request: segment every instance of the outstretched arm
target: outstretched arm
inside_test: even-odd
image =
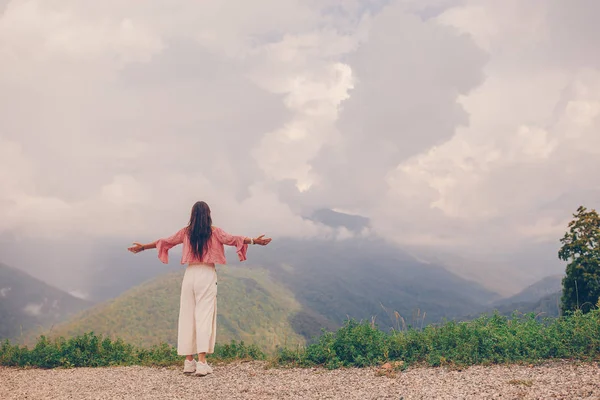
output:
[[[138,242],[134,242],[132,246],[128,248],[129,251],[133,253],[137,253],[145,250],[150,249],[156,248],[156,242],[158,241],[154,241],[154,242],[146,244],[142,244]]]
[[[268,245],[271,241],[271,238],[264,238],[264,235],[260,235],[260,236],[254,239],[243,236],[232,235],[228,233],[217,227],[213,227],[213,233],[222,244],[236,247],[237,253],[240,261],[246,260],[246,255],[248,244]]]
[[[244,244],[251,244],[260,245],[264,246],[270,243],[272,239],[270,238],[264,238],[265,234],[261,235],[256,238],[247,238],[247,236],[244,240]]]
[[[218,227],[213,227],[213,233],[222,244],[232,246],[236,246],[252,244],[260,245],[264,246],[270,243],[272,239],[270,238],[264,238],[264,234],[259,236],[255,238],[251,238],[244,236],[239,236],[230,234],[226,232],[222,229]]]
[[[168,263],[168,251],[173,247],[179,244],[183,243],[183,240],[185,233],[186,228],[183,228],[168,238],[160,239],[151,243],[147,244],[142,244],[134,241],[134,246],[132,246],[127,249],[133,253],[138,253],[147,249],[157,248],[158,252],[158,256],[160,260],[164,263]]]

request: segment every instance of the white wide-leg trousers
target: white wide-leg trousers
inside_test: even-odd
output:
[[[179,355],[190,355],[198,353],[214,353],[216,334],[217,294],[217,275],[214,265],[196,264],[187,266],[184,276],[181,289],[180,306],[178,329],[178,341],[177,350]]]

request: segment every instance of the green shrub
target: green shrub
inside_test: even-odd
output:
[[[264,360],[267,356],[255,345],[246,345],[244,341],[238,342],[232,341],[228,344],[218,345],[215,346],[215,352],[210,357],[217,360],[229,361],[230,360]]]
[[[167,344],[158,345],[147,348],[136,347],[125,343],[120,339],[113,340],[96,335],[92,332],[79,336],[73,337],[67,340],[61,337],[51,341],[44,336],[40,337],[36,345],[31,349],[10,344],[9,341],[5,341],[0,348],[0,365],[24,367],[30,366],[44,368],[67,367],[98,367],[122,365],[168,366],[181,363],[182,357],[178,355],[175,348]],[[227,345],[216,345],[215,353],[208,356],[215,360],[254,359],[264,359],[265,355],[256,346],[233,342]]]
[[[316,343],[303,347],[279,349],[273,360],[275,364],[282,366],[322,366],[328,368],[373,366],[388,361],[403,361],[403,366],[418,363],[434,366],[532,362],[551,359],[569,359],[592,360],[600,358],[600,310],[596,309],[586,314],[578,311],[556,319],[539,319],[533,314],[508,318],[500,315],[486,316],[467,322],[450,321],[439,325],[431,325],[421,329],[411,329],[389,333],[379,330],[374,324],[349,320],[335,332],[324,332]],[[66,367],[97,367],[119,365],[167,366],[181,363],[182,357],[178,355],[175,348],[166,344],[145,348],[136,347],[117,339],[103,338],[92,333],[66,339],[60,338],[51,341],[42,335],[32,349],[12,345],[6,340],[0,347],[0,365],[25,367],[30,366],[45,368]],[[211,360],[263,360],[267,357],[257,346],[233,341],[229,344],[217,345],[214,354],[208,355]]]
[[[319,365],[331,368],[355,366],[361,367],[379,364],[386,361],[402,361],[406,364],[419,363],[435,366],[451,364],[460,365],[530,362],[551,359],[572,359],[591,360],[600,357],[600,310],[595,310],[588,314],[578,312],[561,318],[539,320],[532,314],[508,318],[500,315],[484,316],[469,322],[448,322],[438,325],[430,325],[421,330],[414,329],[388,334],[377,329],[369,323],[350,320],[335,333],[329,332],[323,334],[317,343],[294,351],[280,350],[275,361],[281,365],[296,365],[300,366]]]

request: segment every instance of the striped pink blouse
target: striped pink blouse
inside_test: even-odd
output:
[[[213,232],[207,244],[207,246],[200,259],[194,256],[191,248],[187,231],[187,227],[183,228],[168,238],[159,239],[156,244],[159,259],[166,264],[168,263],[168,251],[175,246],[183,243],[183,249],[182,253],[181,264],[196,263],[203,263],[226,264],[226,259],[224,249],[224,245],[235,246],[240,261],[245,261],[248,245],[244,243],[245,237],[231,235],[227,233],[220,228],[213,226]]]

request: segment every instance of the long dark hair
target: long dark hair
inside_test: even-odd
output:
[[[193,254],[197,259],[201,258],[212,233],[212,221],[209,205],[203,201],[198,201],[192,207],[190,219],[188,227],[188,231],[191,248]]]

